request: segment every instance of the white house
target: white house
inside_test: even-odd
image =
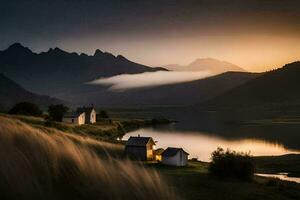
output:
[[[185,166],[187,165],[188,157],[189,154],[186,152],[181,148],[176,148],[168,147],[162,154],[162,163],[166,165],[177,166]]]
[[[96,123],[96,112],[94,108],[95,107],[79,107],[78,109],[77,107],[77,112],[79,113],[83,113],[84,111],[85,115],[85,123],[87,124],[91,124]]]
[[[71,113],[66,113],[63,117],[62,121],[66,123],[70,123],[80,125],[85,124],[85,114],[84,112],[78,113],[80,112],[75,112]]]

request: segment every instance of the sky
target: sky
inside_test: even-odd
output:
[[[173,0],[150,1],[132,0],[21,0],[1,0],[0,9],[0,49],[4,49],[14,42],[19,42],[37,52],[44,51],[57,46],[65,50],[93,54],[96,48],[116,55],[120,54],[135,62],[155,67],[170,64],[189,64],[197,58],[203,58],[210,57],[231,62],[249,71],[266,71],[300,59],[300,1],[296,0]]]

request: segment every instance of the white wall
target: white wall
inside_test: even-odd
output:
[[[186,166],[187,164],[188,159],[188,155],[187,155],[181,151],[178,151],[174,156],[170,157],[164,157],[163,155],[162,159],[162,163],[167,165],[178,166]]]
[[[96,123],[96,114],[95,110],[92,110],[91,114],[90,115],[90,123]]]
[[[84,124],[85,124],[85,113],[83,113],[78,117],[78,121],[77,122],[79,125]]]
[[[63,119],[62,121],[66,123],[78,124],[79,125],[85,124],[85,113],[83,113],[77,117],[71,118],[63,118]]]

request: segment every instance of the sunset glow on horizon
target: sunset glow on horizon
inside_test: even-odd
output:
[[[300,20],[300,1],[268,0],[256,0],[234,1],[230,0],[168,1],[159,2],[151,1],[88,1],[77,1],[56,3],[49,1],[42,2],[36,1],[11,1],[5,3],[6,9],[0,19],[0,37],[4,41],[0,45],[1,50],[15,42],[20,42],[37,52],[46,51],[57,46],[70,52],[93,54],[96,49],[112,53],[116,55],[120,54],[135,62],[154,67],[163,66],[170,64],[178,64],[185,65],[192,62],[196,59],[209,57],[229,62],[239,66],[250,72],[261,72],[281,67],[285,64],[296,61],[300,59]],[[30,12],[30,16],[26,15],[26,11]]]

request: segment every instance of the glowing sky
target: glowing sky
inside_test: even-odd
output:
[[[133,0],[124,1],[116,0],[92,0],[88,1],[82,0],[46,0],[42,1],[36,0],[19,1],[12,0],[0,2],[0,36],[1,40],[0,47],[2,49],[15,42],[20,42],[36,51],[44,51],[51,47],[57,46],[69,51],[85,52],[92,55],[96,48],[116,54],[121,54],[133,61],[152,66],[161,66],[167,64],[188,64],[197,58],[210,57],[228,61],[238,65],[249,71],[262,71],[278,67],[286,63],[300,59],[300,1],[294,0],[184,0],[143,1]]]

